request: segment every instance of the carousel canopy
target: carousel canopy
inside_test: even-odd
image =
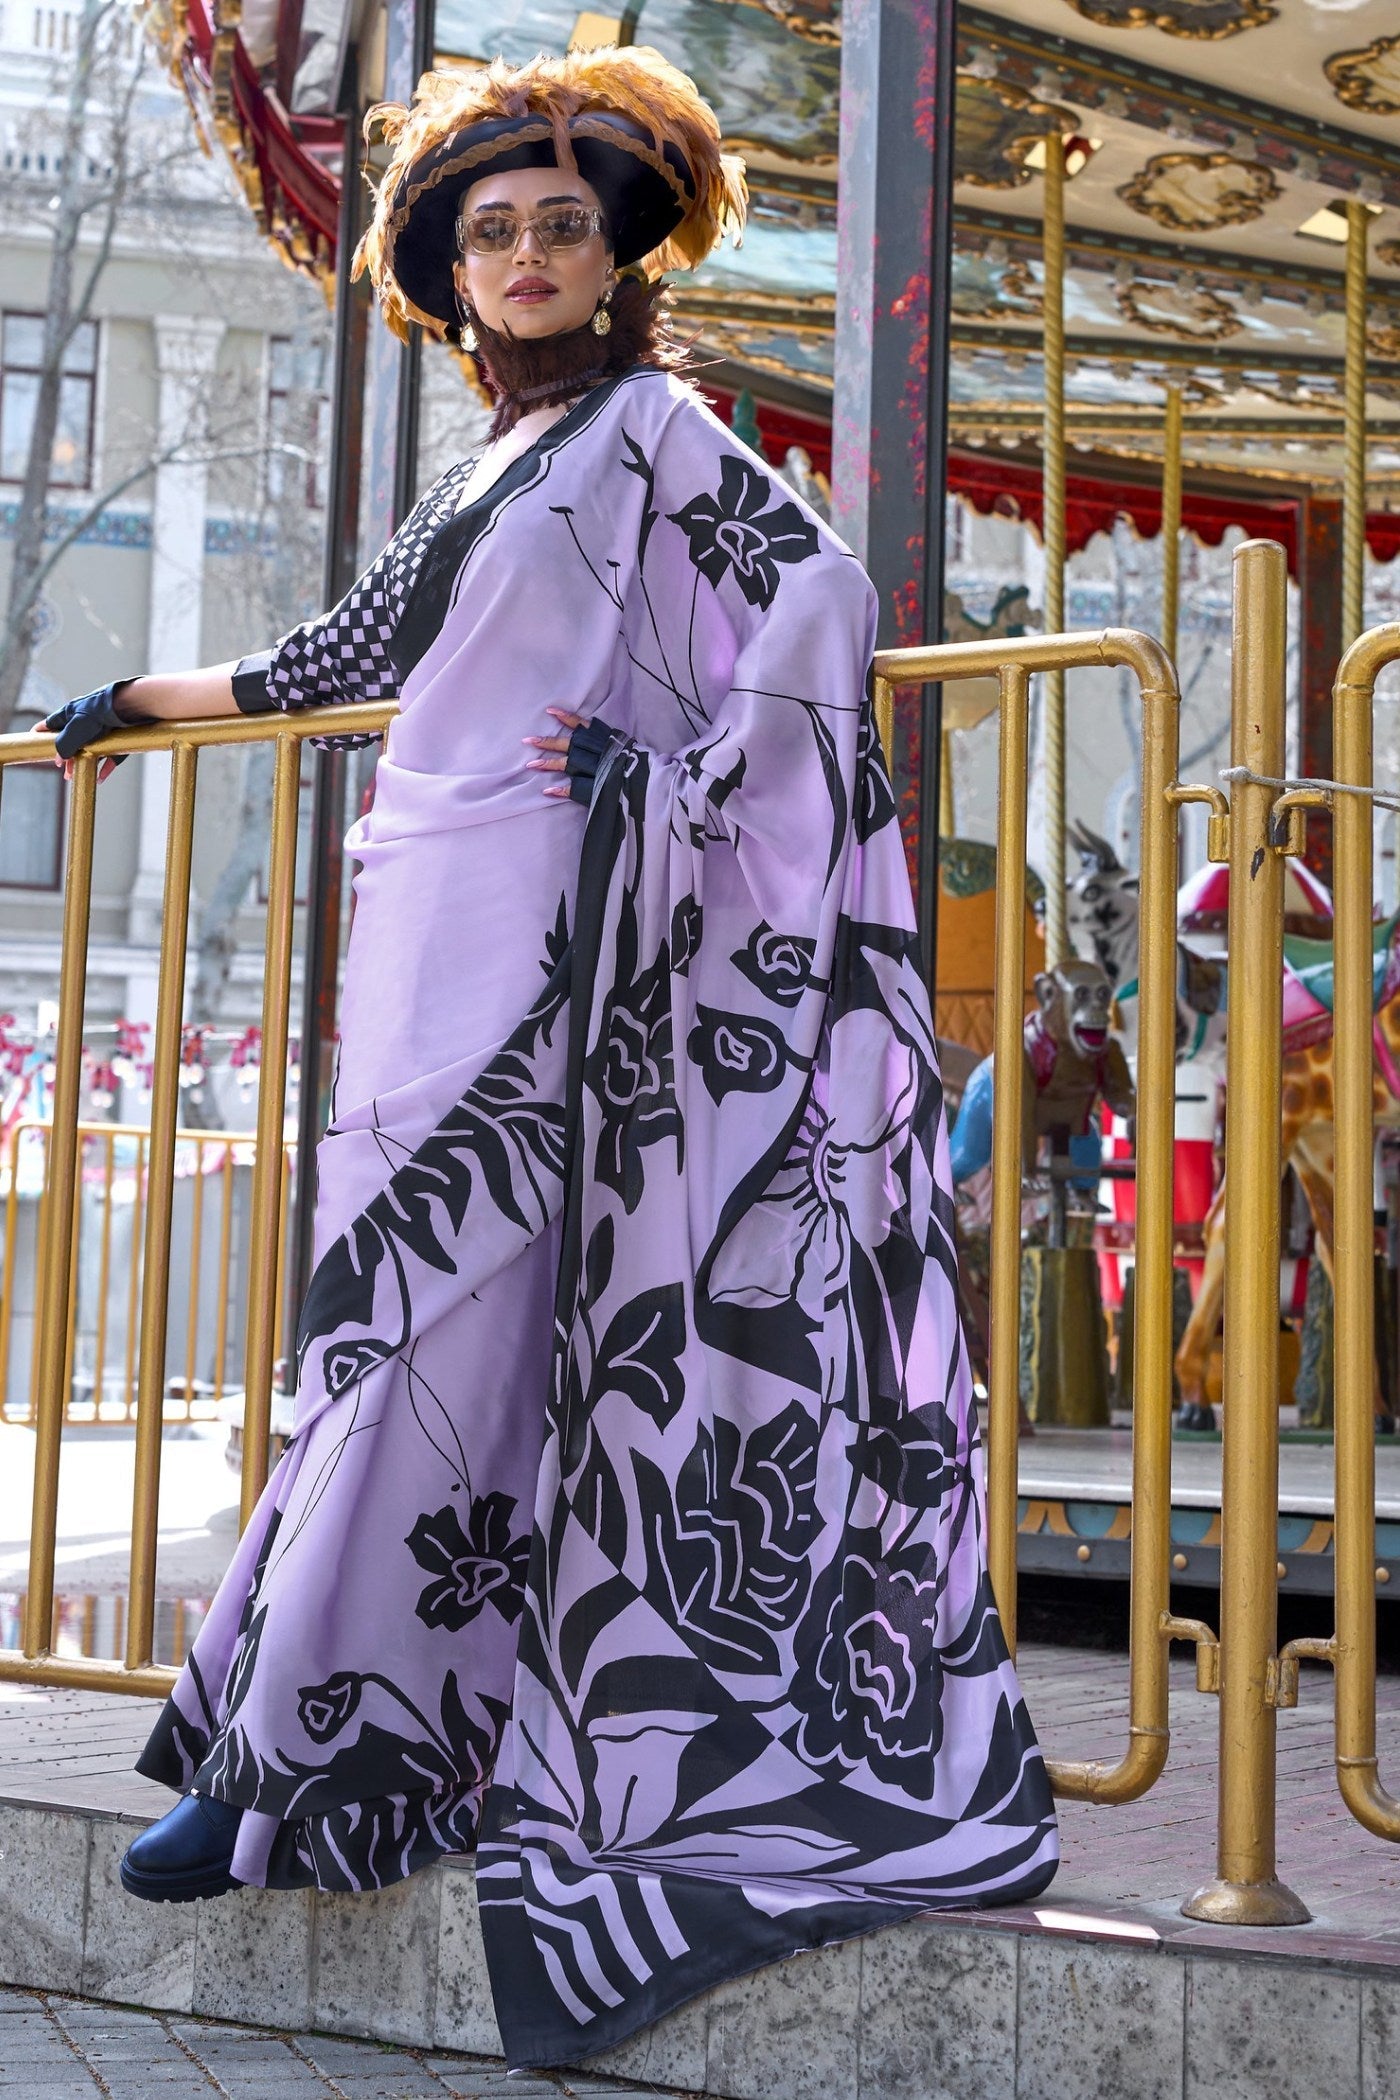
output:
[[[1091,488],[1129,511],[1142,530],[1154,529],[1147,489],[1161,456],[1165,388],[1183,389],[1188,526],[1212,538],[1247,476],[1253,501],[1341,482],[1346,200],[1370,215],[1367,407],[1372,550],[1388,558],[1400,548],[1400,20],[1392,0],[1003,0],[959,9],[952,395],[955,484],[983,509],[1012,507],[1034,521],[1041,401],[1043,140],[1052,130],[1067,138],[1066,420],[1088,520]],[[840,10],[832,0],[632,0],[621,15],[581,12],[567,0],[437,0],[437,61],[452,64],[610,40],[654,43],[693,75],[749,164],[755,211],[742,249],[724,248],[682,290],[682,311],[723,365],[720,376],[819,428],[828,419],[832,381]],[[346,0],[255,1],[179,0],[163,31],[171,56],[223,138],[268,232],[300,266],[330,268],[342,137],[333,112],[352,16]]]

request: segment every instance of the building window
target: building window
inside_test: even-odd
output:
[[[327,433],[328,403],[318,387],[308,386],[305,374],[307,358],[290,337],[269,337],[267,404],[267,499],[274,504],[290,497],[316,512],[324,507],[323,460]],[[317,346],[316,365],[319,372],[321,354]],[[290,413],[294,400],[299,413]],[[311,412],[306,412],[310,396]]]
[[[64,780],[56,768],[46,763],[12,765],[3,769],[3,790],[0,794],[0,886],[56,892],[61,884]],[[41,717],[16,715],[11,726],[15,733],[30,730]]]
[[[43,345],[44,315],[35,313],[5,312],[0,318],[0,481],[21,481],[25,474],[38,396]],[[91,483],[95,381],[97,362],[97,324],[89,320],[78,324],[64,355],[50,478],[52,487],[86,489]]]

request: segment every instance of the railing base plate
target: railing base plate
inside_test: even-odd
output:
[[[1299,1897],[1278,1880],[1241,1884],[1213,1878],[1181,1905],[1183,1915],[1202,1922],[1234,1926],[1281,1926],[1305,1924],[1311,1921],[1311,1913]]]

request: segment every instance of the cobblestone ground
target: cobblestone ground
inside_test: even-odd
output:
[[[204,2100],[213,2093],[237,2100],[469,2100],[647,2100],[661,2089],[570,2073],[521,2073],[510,2077],[499,2061],[309,2034],[296,2035],[134,2010],[50,1994],[0,1987],[0,2092],[37,2100]]]

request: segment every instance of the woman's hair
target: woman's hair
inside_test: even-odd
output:
[[[504,434],[528,411],[566,398],[641,362],[671,371],[685,370],[693,360],[693,338],[681,337],[673,324],[671,287],[661,279],[649,282],[628,270],[620,275],[608,307],[612,325],[607,335],[597,336],[590,325],[538,338],[523,338],[489,328],[476,316],[471,324],[477,337],[476,362],[497,403],[491,438]]]

